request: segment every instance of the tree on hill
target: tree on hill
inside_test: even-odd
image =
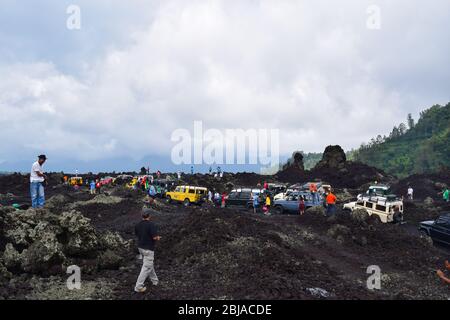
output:
[[[402,177],[410,175],[414,173],[421,173],[435,171],[450,164],[450,102],[445,106],[435,105],[428,109],[421,112],[419,119],[416,124],[410,113],[407,117],[407,125],[402,123],[394,127],[389,136],[383,138],[379,135],[367,144],[363,143],[359,149],[353,152],[352,156],[356,160],[382,169],[389,173]]]

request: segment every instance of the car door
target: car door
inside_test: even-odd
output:
[[[311,193],[306,193],[307,192],[299,194],[299,195],[303,197],[305,202],[305,207],[308,208],[314,206],[315,204],[313,203]]]
[[[180,192],[176,193],[176,200],[179,201],[183,201],[184,199],[185,194],[187,190],[186,191],[187,187],[182,186],[184,187],[180,187]]]
[[[442,243],[446,244],[450,244],[450,240],[449,231],[450,229],[449,220],[441,217],[435,221],[430,231],[430,235],[433,240]]]
[[[249,192],[242,192],[239,194],[238,205],[242,206],[246,206],[248,202],[250,199],[251,193]]]
[[[237,192],[231,192],[228,196],[228,197],[226,201],[226,205],[231,206],[233,206],[237,204],[239,196],[239,193]]]
[[[298,207],[298,201],[295,199],[298,199],[298,197],[293,195],[291,195],[284,201],[283,206],[284,210],[289,211],[289,212],[296,211]]]

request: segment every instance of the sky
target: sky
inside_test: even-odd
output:
[[[49,157],[46,170],[87,172],[140,170],[141,165],[162,171],[189,170],[190,164],[177,165],[173,160],[173,133],[181,128],[193,133],[194,121],[201,121],[205,130],[211,129],[224,133],[226,129],[259,130],[279,130],[277,150],[281,160],[289,157],[293,151],[322,152],[327,145],[339,144],[347,151],[380,134],[387,134],[410,113],[417,119],[420,111],[437,104],[450,102],[450,50],[449,34],[450,2],[446,0],[421,1],[417,0],[326,0],[129,0],[70,0],[0,0],[0,171],[28,171],[36,156],[43,153]],[[221,168],[232,171],[258,171],[259,165],[229,163]],[[195,171],[206,170],[210,165],[195,165]],[[80,28],[69,28],[75,20]],[[73,4],[81,15],[74,15]]]

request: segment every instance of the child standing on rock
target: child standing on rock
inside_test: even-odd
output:
[[[266,195],[265,204],[266,209],[264,213],[266,215],[270,215],[270,212],[271,200],[269,195]]]
[[[299,212],[301,216],[304,214],[305,210],[305,202],[303,196],[300,196],[299,201]]]

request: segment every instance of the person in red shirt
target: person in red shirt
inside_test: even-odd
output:
[[[225,208],[226,201],[226,197],[227,197],[226,193],[224,192],[221,197],[221,207],[224,208]]]
[[[300,196],[299,201],[299,211],[300,215],[303,215],[305,211],[305,202],[303,196]]]
[[[336,203],[337,199],[335,195],[333,194],[331,190],[330,191],[329,193],[328,193],[326,198],[327,210],[326,212],[328,216],[335,214],[336,208]]]
[[[268,190],[268,186],[269,187],[267,182],[265,180],[263,187],[265,190]]]
[[[99,194],[100,194],[101,190],[101,184],[99,179],[97,179],[96,182],[96,193]]]

